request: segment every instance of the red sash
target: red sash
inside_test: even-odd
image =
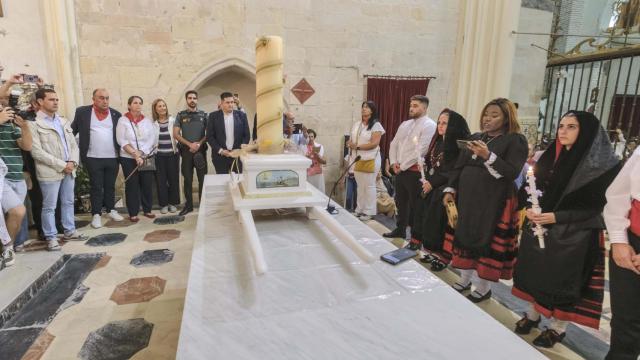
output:
[[[631,204],[631,208],[629,214],[630,226],[629,228],[635,235],[640,236],[640,201],[634,199]]]

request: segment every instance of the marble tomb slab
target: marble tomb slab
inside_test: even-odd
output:
[[[85,245],[94,247],[103,246],[111,246],[123,242],[127,237],[127,235],[123,233],[110,233],[106,234],[103,234],[93,237],[86,241]]]
[[[167,215],[169,216],[164,216],[156,218],[153,222],[154,224],[159,225],[163,225],[176,224],[184,221],[185,220],[185,216],[181,215]]]
[[[171,229],[167,229],[165,230],[157,230],[150,232],[146,234],[143,240],[150,243],[171,241],[179,238],[181,233],[179,230]]]
[[[155,250],[146,250],[141,253],[137,255],[131,260],[130,264],[136,267],[141,267],[159,265],[172,261],[174,256],[174,252],[168,249],[157,249]]]
[[[141,318],[110,322],[97,330],[90,333],[82,347],[78,355],[80,359],[87,360],[112,360],[129,359],[139,351],[147,347],[153,330],[154,325]]]
[[[379,261],[369,264],[362,262],[347,249],[319,221],[292,214],[284,216],[262,213],[254,218],[268,264],[273,264],[271,270],[263,275],[255,275],[245,237],[237,218],[207,216],[211,209],[230,207],[230,199],[221,191],[230,178],[225,175],[208,175],[205,179],[204,203],[199,212],[177,354],[179,360],[242,359],[449,359],[473,358],[512,359],[544,359],[543,355],[413,260],[394,266]],[[397,248],[341,208],[335,219],[376,257]],[[438,324],[437,331],[426,331],[425,324]],[[221,236],[220,227],[231,230]],[[209,196],[209,189],[215,190],[216,194]],[[467,346],[459,346],[462,338]]]
[[[147,277],[131,279],[121,284],[117,285],[112,294],[110,299],[119,305],[144,302],[147,302],[163,293],[166,284],[166,280],[156,276],[154,277]]]

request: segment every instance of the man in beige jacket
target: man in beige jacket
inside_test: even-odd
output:
[[[79,150],[70,125],[70,121],[56,114],[58,110],[58,98],[56,92],[50,89],[39,89],[36,93],[36,100],[41,108],[36,117],[36,121],[30,123],[33,140],[32,149],[32,155],[35,161],[37,175],[43,195],[42,222],[45,237],[48,243],[48,250],[53,251],[60,250],[55,222],[55,212],[58,198],[60,198],[61,208],[61,218],[64,231],[64,239],[85,241],[87,237],[81,234],[75,229],[74,208],[74,190],[76,169],[79,161]]]

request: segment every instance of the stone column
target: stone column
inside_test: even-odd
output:
[[[516,38],[511,32],[517,30],[521,0],[462,0],[461,12],[456,49],[455,77],[452,89],[450,102],[454,110],[462,114],[467,120],[472,131],[479,131],[479,120],[482,107],[490,100],[497,97],[508,97],[510,92],[510,85],[515,48]]]
[[[49,60],[49,72],[54,78],[44,80],[54,83],[61,100],[60,113],[68,118],[73,115],[75,108],[83,102],[79,61],[77,30],[75,18],[74,2],[65,0],[41,0],[41,5],[43,10],[46,53]]]

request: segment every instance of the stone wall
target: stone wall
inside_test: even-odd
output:
[[[514,69],[512,73],[510,96],[511,100],[519,104],[518,116],[525,134],[531,142],[535,142],[537,128],[540,99],[545,95],[544,86],[544,79],[547,61],[547,54],[544,50],[531,46],[534,44],[544,49],[548,47],[550,36],[517,34],[514,62]],[[551,28],[553,13],[547,10],[535,9],[523,6],[520,10],[520,20],[518,26],[518,32],[539,33],[549,33]]]
[[[318,131],[320,141],[325,145],[328,161],[326,178],[329,185],[335,180],[340,161],[342,135],[347,132],[352,121],[359,116],[359,106],[365,92],[364,74],[407,75],[430,75],[438,77],[430,83],[428,94],[432,101],[430,113],[433,117],[446,105],[453,69],[459,13],[459,1],[444,0],[426,1],[303,0],[299,1],[226,1],[188,0],[184,1],[154,0],[121,1],[115,0],[74,0],[79,46],[79,55],[84,103],[88,102],[93,87],[105,87],[111,90],[111,102],[116,107],[124,111],[127,97],[135,93],[147,99],[163,97],[173,109],[184,106],[182,94],[189,87],[200,87],[211,75],[215,64],[226,61],[230,64],[244,64],[247,71],[254,62],[254,44],[257,37],[266,33],[284,37],[286,86],[285,99],[299,120]],[[289,90],[304,76],[317,93],[301,106]]]
[[[47,62],[43,18],[39,0],[23,0],[19,1],[2,1],[4,17],[0,17],[0,42],[1,46],[0,63],[5,69],[3,76],[4,80],[15,73],[37,74],[48,82],[53,82],[51,71],[54,65]]]

